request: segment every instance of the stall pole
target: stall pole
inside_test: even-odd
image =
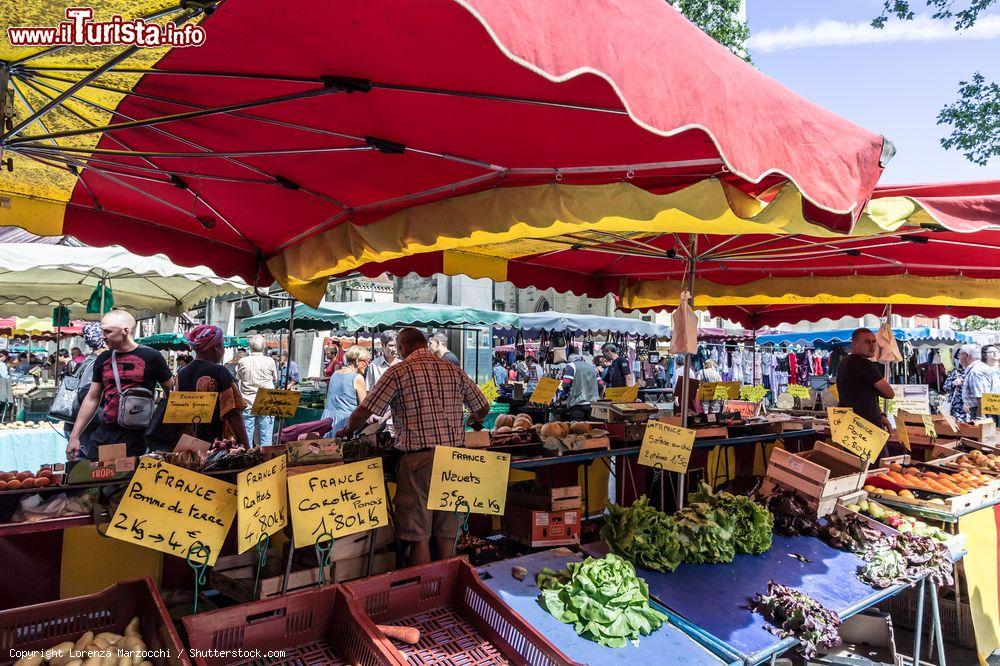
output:
[[[479,381],[479,368],[480,346],[480,331],[477,327],[475,330],[476,343],[475,366],[475,381],[478,385]]]
[[[684,352],[684,366],[682,379],[681,416],[681,428],[687,427],[689,397],[690,389],[691,353]],[[687,288],[690,298],[690,306],[694,309],[694,294],[697,257],[697,233],[690,238],[689,253],[689,266],[687,284]],[[686,473],[682,473],[677,476],[679,481],[676,493],[677,510],[681,509],[684,505],[686,481]],[[663,483],[662,476],[659,483]]]

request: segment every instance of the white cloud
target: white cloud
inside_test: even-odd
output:
[[[1000,15],[981,16],[973,27],[962,31],[954,30],[952,22],[932,19],[928,16],[919,16],[911,21],[888,20],[884,29],[874,29],[868,21],[852,23],[829,20],[810,25],[804,23],[783,28],[752,33],[749,42],[749,48],[752,52],[765,53],[809,47],[911,42],[933,42],[959,40],[986,40],[1000,38]]]

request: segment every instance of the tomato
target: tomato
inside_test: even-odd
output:
[[[34,477],[28,478],[23,480],[21,488],[24,489],[31,489],[35,487],[36,481]]]
[[[15,479],[10,481],[9,481],[7,486],[7,490],[19,490],[23,483],[19,480]]]
[[[16,478],[21,481],[23,481],[34,476],[33,473],[29,472],[22,472],[18,473]]]
[[[46,476],[42,476],[34,479],[35,483],[34,484],[36,488],[41,488],[46,487],[50,485],[51,481],[50,477]]]

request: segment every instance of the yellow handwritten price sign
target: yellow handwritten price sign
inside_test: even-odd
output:
[[[937,437],[936,429],[933,420],[932,416],[928,414],[921,414],[921,417],[924,428],[925,433],[928,437],[933,438]]]
[[[294,541],[297,548],[314,544],[328,533],[335,538],[388,525],[387,502],[381,457],[354,463],[326,468],[311,473],[297,474],[289,478],[287,482]]]
[[[539,381],[529,400],[532,403],[546,405],[552,402],[560,385],[560,381],[554,378],[548,377],[542,377]]]
[[[446,511],[465,511],[465,506],[459,507],[462,502],[466,503],[473,514],[504,515],[510,461],[510,454],[441,446],[435,448],[427,509]]]
[[[912,451],[911,445],[909,437],[909,432],[905,423],[901,417],[897,415],[896,426],[897,439],[903,446],[905,450]]]
[[[499,390],[494,380],[492,379],[479,386],[480,390],[483,394],[487,402],[494,402],[499,396]]]
[[[301,392],[292,390],[270,389],[261,388],[258,391],[251,410],[252,414],[256,415],[288,418],[295,415],[301,398]]]
[[[695,439],[695,430],[676,426],[658,421],[651,421],[647,422],[637,462],[642,465],[659,468],[668,471],[686,473]]]
[[[730,392],[727,386],[721,384],[717,384],[714,391],[713,400],[726,400],[729,398]]]
[[[218,396],[217,392],[183,391],[170,391],[167,405],[162,422],[168,424],[187,423],[207,423],[212,421]]]
[[[839,402],[839,390],[836,384],[831,384],[827,390],[832,394],[835,399]]]
[[[206,564],[213,567],[237,512],[237,486],[148,457],[142,457],[107,531],[108,536],[180,557],[187,557],[190,547],[199,542],[210,548]]]
[[[830,428],[831,437],[835,442],[838,436],[838,432],[843,423],[850,419],[851,415],[855,412],[850,408],[831,407],[827,409]]]
[[[699,384],[697,398],[700,401],[722,400],[729,399],[738,399],[740,396],[740,382],[703,382]],[[679,391],[679,388],[675,390]]]
[[[281,456],[240,473],[237,479],[238,509],[237,514],[238,544],[238,553],[242,553],[256,546],[262,535],[270,535],[287,526],[288,514],[286,487],[286,474],[287,462],[286,457]]]
[[[788,394],[794,397],[805,399],[810,399],[811,397],[809,389],[807,386],[799,384],[790,384],[787,389]]]
[[[889,433],[852,412],[849,418],[844,420],[833,434],[833,440],[847,450],[857,455],[865,462],[871,462],[877,459],[889,437]]]
[[[1000,394],[987,393],[982,395],[981,400],[981,413],[985,415],[1000,415]]]
[[[747,400],[754,402],[761,402],[769,392],[769,390],[760,385],[754,385],[752,386],[741,386],[740,391],[740,399]]]
[[[617,403],[628,403],[636,401],[638,397],[638,383],[628,387],[613,387],[605,389],[605,399]]]

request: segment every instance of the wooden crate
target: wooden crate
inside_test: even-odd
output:
[[[847,509],[847,504],[856,503],[861,499],[868,499],[884,509],[890,509],[867,497],[867,492],[861,497],[849,502],[838,503],[835,509],[835,514],[843,517],[854,516],[889,537],[893,537],[899,534],[897,530],[864,514]],[[954,534],[947,541],[939,542],[946,546],[953,557],[965,550],[967,535],[961,534]],[[922,522],[928,522],[918,517]],[[897,510],[900,514],[904,512]]]
[[[658,412],[658,408],[653,404],[647,403],[611,403],[609,407],[607,421],[612,422],[646,421]],[[593,415],[593,406],[591,414]]]
[[[838,497],[861,489],[868,465],[856,456],[841,449],[822,442],[816,442],[814,449],[796,454],[775,447],[769,461],[764,484],[762,488],[765,493],[772,492],[777,486],[793,490],[808,500],[821,516],[832,511]]]
[[[262,574],[259,584],[259,592],[254,590],[257,560],[256,551],[252,550],[240,555],[219,557],[216,565],[212,570],[212,586],[225,595],[237,601],[244,602],[280,595],[284,572],[270,575]],[[347,536],[335,540],[331,553],[331,563],[324,580],[339,582],[367,575],[368,550],[372,531]],[[306,589],[319,583],[319,567],[293,569],[290,575],[286,592],[293,592]],[[395,567],[395,554],[390,552],[375,552],[372,564],[372,574],[388,571]],[[392,541],[391,527],[384,527],[377,530],[375,545],[376,550],[382,549]],[[271,562],[281,562],[281,553],[276,549],[270,549],[267,559]]]
[[[988,420],[981,420],[971,424],[962,423],[958,423],[959,432],[959,436],[963,438],[967,438],[979,441],[986,441],[996,439],[996,425],[991,418]]]
[[[503,519],[504,530],[510,538],[530,547],[543,547],[580,544],[580,509],[558,511],[540,511],[518,506],[509,506]]]
[[[518,506],[549,511],[559,511],[571,509],[580,509],[582,505],[582,486],[577,485],[549,488],[547,493],[531,493],[513,490],[508,492],[507,501],[507,506]]]
[[[955,513],[984,505],[990,503],[996,490],[991,484],[960,495],[945,495],[938,493],[933,493],[942,499],[944,503],[933,503],[923,499],[894,496],[890,496],[886,499],[896,502],[924,507],[934,510]],[[886,471],[886,469],[871,470],[866,485],[890,489],[898,492],[903,487],[887,479],[873,478]],[[909,489],[913,492],[917,490]],[[877,497],[877,493],[872,494]]]

